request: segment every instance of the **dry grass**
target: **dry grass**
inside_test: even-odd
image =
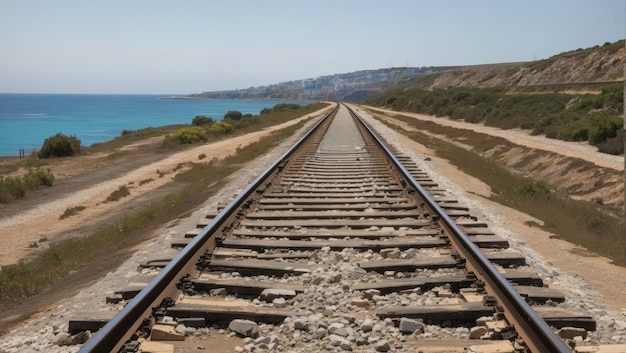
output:
[[[594,252],[612,259],[619,264],[625,264],[624,223],[617,212],[596,203],[574,200],[564,193],[553,189],[549,193],[541,192],[519,192],[540,181],[530,179],[510,171],[496,158],[485,158],[479,153],[494,148],[521,148],[504,139],[492,137],[470,131],[452,128],[395,115],[395,118],[415,128],[417,132],[400,131],[414,140],[436,151],[437,155],[447,160],[464,172],[490,185],[494,194],[493,200],[501,204],[523,212],[544,221],[543,229],[556,234],[574,244],[580,245]],[[464,149],[444,139],[435,138],[420,132],[420,130],[431,131],[453,140],[463,136],[463,144],[472,146],[473,150]],[[589,168],[589,163],[569,158],[565,170],[577,170]],[[389,128],[398,129],[396,126],[388,124]]]
[[[0,273],[0,310],[25,300],[43,290],[66,276],[71,272],[86,268],[92,263],[105,260],[112,255],[130,249],[148,238],[151,230],[172,220],[188,214],[220,188],[225,177],[235,172],[248,162],[264,154],[303,126],[304,122],[275,132],[253,144],[238,149],[236,155],[230,156],[219,162],[194,163],[190,169],[179,174],[175,178],[176,182],[181,182],[184,186],[181,191],[166,197],[162,202],[155,203],[124,218],[114,224],[104,225],[85,237],[73,238],[52,243],[49,248],[43,250],[31,261],[3,267]],[[276,124],[302,115],[302,109],[289,115],[282,114],[280,121],[275,121]],[[122,186],[112,194],[112,199],[119,199],[116,193],[127,186]]]

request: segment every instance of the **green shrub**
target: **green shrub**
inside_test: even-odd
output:
[[[229,111],[222,117],[225,119],[239,120],[242,119],[243,115],[241,112],[234,110],[230,111]]]
[[[600,152],[615,155],[619,155],[624,153],[624,131],[619,131],[615,137],[607,139],[606,141],[601,143],[596,146]]]
[[[46,139],[43,144],[41,149],[38,154],[39,158],[48,158],[63,157],[72,156],[80,153],[81,141],[75,135],[67,136],[61,133],[57,133],[57,134],[53,136]]]
[[[140,181],[139,181],[138,185],[141,186],[148,183],[152,182],[155,180],[152,178],[146,178],[148,179],[144,179]]]
[[[49,169],[45,170],[37,169],[35,170],[30,170],[27,174],[23,176],[23,180],[25,185],[27,189],[32,190],[37,189],[41,186],[45,186],[49,187],[54,185],[54,176]]]
[[[207,142],[207,136],[206,131],[203,127],[194,126],[192,127],[188,127],[182,128],[177,131],[173,134],[173,138],[177,140],[182,144],[186,144],[202,142]]]
[[[276,104],[272,109],[273,112],[278,112],[292,110],[296,110],[300,109],[301,106],[298,104],[293,104],[283,103],[279,103],[281,104]]]
[[[13,177],[0,177],[0,203],[8,203],[18,199],[24,198],[26,194],[26,187],[23,182],[21,178]]]
[[[192,121],[192,125],[197,126],[201,126],[210,125],[214,123],[214,120],[210,117],[209,117],[201,115],[194,117],[194,119]]]
[[[130,192],[127,186],[123,185],[113,192],[107,197],[106,201],[116,201],[122,198],[130,195]]]
[[[225,122],[217,122],[212,125],[211,126],[208,131],[211,133],[216,134],[223,134],[234,131],[233,130],[233,126]]]
[[[537,196],[542,197],[548,197],[551,193],[550,189],[544,182],[540,181],[529,181],[515,189],[514,194],[521,197],[533,197]]]
[[[592,144],[597,145],[601,143],[606,142],[608,139],[616,137],[618,132],[623,129],[623,121],[621,117],[610,116],[605,113],[599,114],[593,116],[592,120],[593,122],[590,128],[589,135],[589,142]]]
[[[72,207],[66,208],[66,209],[62,215],[58,218],[61,220],[77,214],[79,212],[85,209],[87,207],[83,206],[74,206],[76,207]]]
[[[27,190],[35,190],[42,186],[52,186],[54,183],[54,177],[50,170],[42,170],[38,169],[34,170],[30,169],[27,174],[21,177],[0,177],[0,203],[7,203],[24,198],[26,195]]]

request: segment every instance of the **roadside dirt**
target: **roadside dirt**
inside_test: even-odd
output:
[[[249,145],[272,132],[297,123],[302,120],[320,114],[314,113],[286,123],[250,133],[168,154],[157,154],[144,152],[161,143],[161,138],[154,138],[127,146],[113,153],[102,153],[72,158],[57,162],[53,161],[45,168],[50,168],[56,179],[56,185],[30,194],[27,200],[0,206],[0,267],[12,264],[26,258],[34,252],[56,240],[68,237],[84,235],[99,225],[123,216],[128,212],[161,199],[177,187],[172,181],[177,173],[187,168],[178,169],[180,164],[199,161],[199,154],[205,154],[205,160],[222,159],[235,153],[237,148]],[[123,185],[128,187],[131,194],[117,201],[104,202],[109,195]],[[68,207],[85,206],[84,210],[73,216],[60,220],[59,218]],[[113,154],[121,154],[117,159]]]
[[[588,288],[585,294],[593,301],[609,309],[626,314],[626,275],[626,268],[614,265],[610,259],[600,256],[581,247],[557,238],[553,234],[529,225],[542,223],[540,220],[489,200],[491,193],[490,187],[479,180],[464,173],[443,159],[436,156],[435,152],[400,134],[399,143],[431,159],[429,166],[434,172],[448,180],[457,187],[461,189],[462,197],[474,205],[473,212],[478,211],[482,213],[483,219],[501,225],[493,231],[500,235],[507,236],[513,247],[522,246],[528,249],[531,263],[544,263],[557,278],[560,273],[567,273],[573,281],[580,280],[576,287],[581,286]],[[596,152],[589,146],[561,141],[555,141],[525,134],[519,131],[503,131],[488,127],[417,114],[402,113],[402,115],[435,122],[439,124],[460,128],[469,129],[482,133],[505,138],[512,142],[531,148],[579,158],[618,170],[623,170],[623,159],[618,163],[614,160],[624,158],[620,156],[609,156]],[[549,286],[560,289],[566,293],[574,288],[566,282],[554,282]],[[411,127],[395,119],[382,116],[384,120],[410,132]],[[368,110],[392,116],[400,113],[367,106]]]

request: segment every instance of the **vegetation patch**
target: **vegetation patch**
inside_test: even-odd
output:
[[[322,103],[303,106],[295,104],[280,103],[271,108],[264,108],[259,115],[248,114],[244,114],[236,110],[231,110],[225,113],[221,121],[216,121],[211,117],[200,115],[194,117],[191,122],[191,125],[180,128],[172,134],[168,134],[165,138],[160,147],[160,151],[167,151],[174,150],[185,144],[203,143],[209,141],[214,141],[227,138],[235,133],[240,134],[260,130],[264,128],[282,123],[293,118],[294,114],[303,115],[321,109],[326,105]]]
[[[45,139],[43,144],[38,154],[39,158],[55,158],[72,156],[80,153],[81,145],[81,140],[74,135],[68,136],[58,132],[56,135]]]
[[[109,258],[111,254],[130,248],[147,239],[152,229],[171,220],[185,216],[203,202],[222,185],[220,181],[240,168],[244,164],[265,153],[285,138],[290,136],[302,126],[304,122],[278,131],[248,146],[237,149],[237,154],[218,162],[214,161],[192,164],[192,167],[176,176],[175,180],[181,182],[185,185],[183,190],[167,197],[161,202],[156,203],[115,223],[98,229],[88,236],[51,243],[49,248],[43,250],[31,261],[3,267],[0,273],[0,310],[16,304],[40,292],[73,271],[80,269],[99,259]]]
[[[138,185],[140,186],[154,181],[154,179],[152,178],[146,178],[148,179],[144,179],[140,181],[139,181]]]
[[[386,107],[398,111],[405,111],[444,117],[474,123],[480,123],[504,129],[518,128],[531,130],[533,134],[569,141],[587,141],[607,153],[619,154],[623,152],[623,121],[622,117],[623,107],[623,84],[613,84],[602,87],[600,94],[580,93],[573,99],[571,94],[536,90],[529,92],[515,91],[511,88],[455,88],[427,90],[414,85],[391,89],[376,97],[369,99],[364,103],[376,106]]]
[[[130,191],[128,187],[126,185],[122,185],[116,190],[111,193],[106,199],[107,202],[117,201],[122,198],[130,195]]]
[[[78,214],[78,213],[86,208],[85,206],[73,206],[75,207],[70,207],[65,210],[63,214],[58,218],[61,220],[62,220],[71,216]]]
[[[49,187],[54,185],[54,176],[49,169],[44,170],[38,169],[29,169],[27,173],[20,177],[0,177],[0,203],[9,203],[26,197],[29,190],[35,190],[44,187]]]
[[[624,264],[624,246],[622,236],[625,230],[621,215],[599,203],[574,200],[561,191],[553,190],[544,182],[531,179],[510,171],[497,158],[485,158],[478,150],[459,147],[441,138],[436,138],[420,132],[430,126],[414,119],[397,116],[395,117],[416,128],[417,131],[402,131],[414,140],[436,151],[437,155],[447,160],[464,172],[491,186],[493,194],[492,199],[501,204],[523,212],[543,221],[542,229],[559,235],[570,242],[612,259],[619,264]],[[439,126],[440,132],[444,129],[450,130],[450,135],[455,135],[458,129],[448,128]],[[476,138],[470,133],[465,142],[472,145]],[[585,163],[579,162],[574,166],[581,166]],[[516,145],[506,142],[501,142],[505,145]]]

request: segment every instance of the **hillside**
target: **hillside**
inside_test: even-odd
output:
[[[314,78],[300,79],[264,86],[233,90],[211,91],[188,95],[188,99],[257,99],[310,100],[334,100],[352,102],[358,102],[378,95],[388,88],[418,81],[418,86],[425,89],[453,87],[498,87],[575,84],[586,83],[613,82],[623,80],[624,50],[624,40],[613,43],[586,49],[580,49],[556,55],[551,58],[529,62],[490,64],[474,66],[460,66],[399,67],[357,71],[349,73],[333,74]]]
[[[437,73],[423,77],[416,86],[426,89],[454,87],[518,87],[542,85],[558,85],[605,82],[624,81],[624,60],[625,56],[624,41],[620,40],[614,43],[605,43],[604,45],[586,49],[579,49],[559,54],[547,59],[521,63],[499,64],[462,67]]]

